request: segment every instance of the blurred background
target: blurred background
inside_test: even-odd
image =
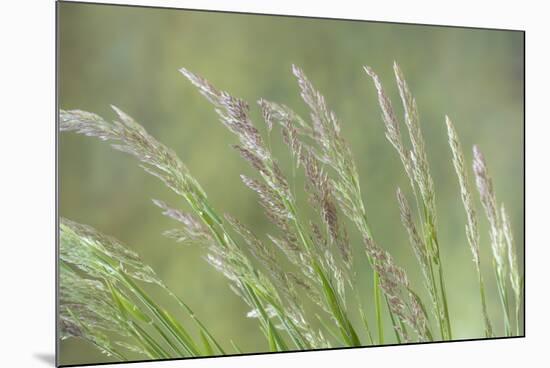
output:
[[[293,63],[301,66],[341,121],[343,133],[352,148],[358,167],[364,198],[375,238],[407,270],[415,288],[422,289],[419,269],[401,224],[394,190],[409,187],[397,154],[386,140],[374,86],[361,67],[369,64],[379,75],[399,115],[403,114],[391,67],[394,60],[398,61],[416,98],[436,189],[439,234],[454,333],[457,339],[483,337],[477,282],[464,231],[465,217],[448,146],[444,115],[450,115],[462,140],[467,162],[471,163],[471,146],[477,143],[486,156],[499,200],[507,205],[520,258],[523,265],[523,34],[519,32],[269,16],[82,4],[59,3],[59,104],[61,109],[83,109],[113,120],[112,103],[132,116],[160,141],[175,150],[204,188],[216,209],[236,216],[263,238],[272,229],[253,193],[240,182],[239,173],[255,174],[230,146],[237,141],[219,122],[213,108],[177,70],[182,66],[205,77],[216,86],[250,102],[255,123],[265,132],[255,100],[261,97],[286,104],[305,117],[309,116],[290,68]],[[94,227],[121,240],[152,266],[169,287],[192,307],[220,341],[234,341],[246,352],[266,351],[268,347],[254,320],[246,318],[247,308],[229,288],[226,280],[204,261],[205,250],[178,244],[160,233],[176,226],[151,203],[153,197],[186,210],[185,203],[157,180],[143,172],[134,159],[99,141],[69,133],[59,136],[59,215]],[[500,306],[495,292],[486,220],[480,218],[483,272],[487,284],[490,314],[495,320],[500,314]],[[61,342],[61,364],[71,364],[110,361],[92,347],[80,341]],[[290,158],[277,133],[271,136],[272,147],[283,167],[290,169]],[[358,282],[366,293],[361,297],[367,306],[370,299],[370,269],[359,266]],[[358,234],[349,226],[352,245],[358,253],[362,247]],[[171,304],[166,296],[158,294],[159,304]],[[494,322],[497,333],[502,334],[502,326]]]

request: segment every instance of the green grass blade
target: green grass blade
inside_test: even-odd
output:
[[[119,292],[115,289],[111,282],[105,280],[116,304],[118,305],[119,309],[123,315],[129,315],[142,322],[148,324],[152,322],[151,318],[140,310],[137,306],[127,299]]]
[[[302,335],[298,328],[291,319],[286,316],[284,312],[273,299],[269,294],[263,293],[258,290],[257,292],[260,297],[271,305],[274,309],[285,330],[288,334],[298,349],[305,350],[311,347],[307,341]]]
[[[373,279],[374,284],[373,287],[374,293],[374,297],[376,312],[377,329],[378,335],[378,341],[380,345],[384,344],[384,333],[382,315],[380,299],[381,299],[380,294],[380,283],[379,274],[375,271],[373,271],[374,278]]]
[[[232,340],[230,340],[230,342],[234,350],[239,354],[243,354],[242,348],[241,350],[238,345]]]
[[[360,307],[359,310],[360,316],[366,331],[368,340],[371,345],[374,344],[374,340],[373,340],[369,325],[367,317],[365,313],[364,312],[363,308]],[[393,320],[393,316],[389,316],[392,318]]]
[[[351,323],[343,311],[335,292],[330,282],[318,264],[314,259],[314,269],[321,281],[324,294],[332,313],[338,322],[339,327],[343,338],[349,346],[361,346],[361,343]]]
[[[209,341],[208,338],[202,330],[199,331],[201,339],[202,342],[204,347],[205,355],[213,355],[215,354]]]
[[[289,350],[286,344],[275,327],[257,296],[256,291],[252,285],[244,284],[244,286],[249,294],[255,306],[258,311],[264,322],[270,345],[270,347],[273,342],[276,351],[280,351]]]
[[[161,335],[164,340],[176,354],[176,355],[173,356],[182,356],[181,348],[178,347],[173,339],[166,335],[165,331],[156,323],[153,323],[153,326],[159,335]]]
[[[142,328],[136,323],[132,321],[127,322],[135,332],[137,334],[150,346],[157,355],[159,359],[166,359],[171,357],[156,341],[153,337],[152,337]]]
[[[338,345],[343,347],[347,345],[342,338],[340,333],[339,333],[332,328],[321,316],[317,315],[316,314],[317,319],[321,325],[334,339],[336,341]]]
[[[211,343],[215,346],[216,350],[222,355],[226,355],[225,351],[209,331],[206,327],[196,316],[193,310],[184,302],[178,297],[170,291],[168,289],[169,294],[173,296],[181,307],[186,311],[199,328],[200,333],[205,335]]]
[[[144,291],[127,276],[123,274],[119,274],[122,279],[135,294],[148,308],[159,321],[183,347],[190,356],[202,355],[196,344],[182,326],[167,312],[159,307]]]

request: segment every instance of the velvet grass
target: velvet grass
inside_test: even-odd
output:
[[[412,284],[406,272],[375,237],[369,220],[370,212],[361,190],[361,182],[351,148],[343,137],[341,123],[300,67],[293,66],[292,71],[297,80],[301,96],[310,113],[303,118],[285,104],[259,99],[258,104],[268,134],[278,128],[292,158],[293,172],[301,170],[306,178],[304,191],[312,211],[300,210],[293,176],[286,174],[256,123],[252,121],[249,103],[215,87],[204,78],[184,68],[180,71],[214,107],[220,121],[234,136],[233,146],[237,154],[251,165],[256,173],[253,177],[241,175],[242,183],[255,193],[272,227],[266,237],[256,234],[234,214],[224,213],[211,202],[199,183],[175,152],[158,141],[130,116],[113,105],[117,118],[111,122],[93,113],[77,110],[60,110],[60,128],[110,142],[113,148],[134,156],[145,171],[158,178],[184,201],[185,209],[154,199],[161,212],[179,226],[163,234],[179,242],[194,244],[203,248],[207,262],[228,279],[230,287],[251,310],[246,316],[256,319],[258,328],[265,336],[265,351],[281,351],[454,340],[452,310],[462,306],[449,304],[448,293],[458,291],[446,289],[445,264],[437,224],[445,219],[436,210],[436,185],[432,176],[417,105],[399,67],[395,62],[394,71],[404,116],[401,123],[378,75],[369,67],[363,68],[376,89],[387,139],[398,155],[409,183],[407,190],[396,188],[396,204],[400,211],[400,219],[422,276],[422,285]],[[62,338],[82,338],[117,360],[127,360],[128,351],[152,359],[234,354],[243,351],[237,346],[238,330],[232,341],[218,341],[189,306],[177,297],[136,254],[115,240],[87,226],[62,219],[60,233],[60,328]],[[457,175],[456,192],[464,206],[466,243],[473,257],[472,267],[463,271],[475,273],[479,292],[479,314],[485,337],[500,336],[496,326],[503,326],[503,336],[521,335],[522,282],[509,219],[503,205],[498,203],[484,157],[477,146],[473,148],[474,158],[472,165],[466,163],[456,129],[449,118],[445,116],[450,150],[449,168]],[[482,275],[482,261],[479,248],[485,246],[491,247],[494,273],[502,310],[501,317],[491,320],[487,308],[487,287]],[[181,314],[171,314],[147,294],[142,284],[154,285],[175,299]],[[372,274],[373,287],[367,303],[360,302],[366,293],[357,284],[357,268],[362,257],[366,260]],[[488,242],[481,237],[470,178],[472,172],[489,227]],[[348,233],[357,232],[362,240],[361,251],[350,243]],[[392,338],[388,340],[384,330],[386,317],[391,321]],[[180,319],[191,316],[192,325],[186,326]]]

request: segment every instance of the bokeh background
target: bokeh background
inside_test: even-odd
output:
[[[417,100],[436,189],[439,233],[454,332],[458,339],[483,336],[476,278],[464,232],[465,217],[448,146],[444,118],[446,113],[453,119],[465,149],[467,162],[471,162],[471,146],[478,143],[486,156],[494,181],[498,199],[506,204],[513,226],[514,234],[523,264],[523,107],[523,36],[521,32],[394,24],[82,4],[59,3],[59,106],[64,109],[80,109],[95,112],[109,119],[115,118],[109,104],[118,106],[139,121],[152,135],[175,150],[200,182],[217,210],[235,215],[262,237],[271,229],[253,193],[241,184],[239,174],[253,172],[230,146],[236,139],[220,124],[212,107],[178,71],[181,66],[201,74],[218,87],[250,102],[256,123],[265,131],[255,102],[261,97],[289,105],[303,116],[308,116],[290,68],[293,63],[302,67],[338,116],[357,161],[363,193],[375,237],[407,269],[414,284],[420,289],[420,274],[399,217],[395,194],[396,187],[409,188],[398,157],[385,139],[375,89],[361,68],[368,63],[380,76],[398,112],[402,113],[392,69],[393,60],[398,61]],[[247,352],[265,351],[268,347],[254,320],[246,318],[247,308],[229,289],[226,280],[204,261],[204,249],[180,245],[160,234],[175,225],[150,202],[154,197],[185,209],[185,203],[152,177],[144,173],[133,158],[113,150],[103,142],[71,133],[59,135],[59,209],[62,216],[90,225],[121,240],[144,258],[176,294],[191,305],[220,341],[234,341]],[[62,341],[60,351],[62,364],[101,362],[110,360],[81,341]],[[483,271],[487,283],[490,313],[495,319],[500,311],[492,273],[486,221],[481,218]],[[284,168],[290,167],[290,159],[277,134],[272,136],[272,145]],[[359,282],[365,291],[363,299],[368,306],[371,281],[366,264],[359,272]],[[361,245],[357,234],[351,230],[352,246],[359,252]],[[159,304],[170,303],[159,294]],[[502,326],[496,325],[497,332],[502,334]]]

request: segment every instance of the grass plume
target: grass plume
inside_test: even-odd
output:
[[[461,197],[466,214],[466,232],[467,238],[472,254],[478,278],[480,294],[481,306],[485,329],[485,336],[489,337],[493,336],[492,327],[487,310],[484,281],[481,272],[481,268],[479,250],[479,236],[477,216],[475,208],[473,204],[472,194],[462,148],[457,134],[453,124],[450,119],[446,116],[446,123],[448,132],[449,142],[453,159],[453,163],[458,179]]]

